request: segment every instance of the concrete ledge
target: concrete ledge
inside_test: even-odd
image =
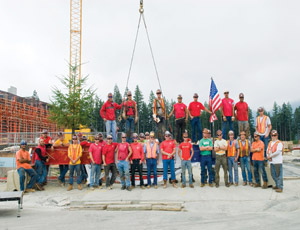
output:
[[[175,205],[182,206],[183,204],[183,202],[178,202],[174,201],[176,202],[170,201],[142,201],[138,203],[142,204],[146,204],[157,205]]]
[[[300,180],[300,177],[284,177],[283,180]]]
[[[180,205],[152,205],[152,210],[159,211],[180,211],[182,210],[182,206]]]
[[[99,205],[95,206],[72,206],[68,209],[71,211],[82,210],[106,210],[107,206],[108,205]]]
[[[131,204],[129,205],[108,205],[107,207],[107,211],[140,211],[151,210],[152,208],[153,207],[149,204]]]
[[[84,202],[82,203],[86,206],[103,205],[128,205],[132,204],[132,201],[90,201],[86,202]]]

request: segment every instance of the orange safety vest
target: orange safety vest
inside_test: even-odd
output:
[[[147,158],[154,158],[155,160],[156,156],[157,148],[157,143],[154,143],[154,144],[151,149],[150,143],[148,140],[146,148],[147,150]]]
[[[257,120],[258,132],[262,134],[264,134],[266,130],[266,124],[267,116],[264,115],[264,116],[261,122],[260,123],[260,118],[258,115]]]
[[[240,153],[240,157],[243,157],[243,153],[241,153],[245,150],[246,151],[246,155],[244,156],[249,156],[249,144],[248,140],[245,140],[246,144],[245,142],[245,146],[242,145],[242,141],[240,139],[239,141]]]
[[[162,109],[163,113],[165,112],[165,106],[163,98],[161,98],[161,103],[157,103],[159,104],[160,104]],[[157,114],[157,106],[156,102],[158,101],[158,99],[154,99],[154,103],[153,101],[154,105],[154,112],[156,116]]]
[[[235,145],[236,141],[234,140],[231,147],[230,146],[230,142],[228,139],[227,144],[228,147],[227,152],[227,157],[235,157],[236,149]]]
[[[269,153],[270,147],[272,152],[272,153],[276,152],[278,144],[281,143],[278,139],[273,146],[272,145],[272,149],[271,146],[272,141],[270,141],[268,147],[267,151],[267,155],[269,155]]]

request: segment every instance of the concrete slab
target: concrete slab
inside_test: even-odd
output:
[[[109,211],[144,211],[148,210],[148,211],[152,209],[152,205],[148,204],[133,204],[129,205],[108,205],[106,210]]]
[[[180,205],[152,205],[152,210],[163,211],[180,211],[182,210],[182,206]]]

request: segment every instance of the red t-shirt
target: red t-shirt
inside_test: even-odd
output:
[[[185,110],[187,106],[183,103],[177,103],[173,105],[175,112],[175,117],[176,119],[185,117],[185,115],[186,117]]]
[[[189,159],[191,155],[191,149],[193,148],[191,143],[187,142],[182,142],[179,146],[179,147],[182,151],[182,156],[183,160],[189,160]]]
[[[107,144],[106,141],[105,142],[104,140],[100,142],[99,140],[99,144],[103,147]]]
[[[176,148],[176,146],[174,142],[174,140],[166,140],[162,142],[160,146],[160,149],[167,153],[172,153],[174,148]],[[162,154],[162,159],[164,160],[171,159],[167,157],[169,156],[163,155]]]
[[[239,102],[235,105],[237,112],[237,120],[240,121],[248,121],[248,104],[245,102]]]
[[[144,155],[143,146],[142,144],[137,142],[138,143],[133,143],[130,145],[132,150],[132,153],[131,160],[137,159],[141,159],[143,161],[145,157]]]
[[[94,160],[95,164],[101,164],[102,162],[102,149],[103,149],[102,145],[98,144],[97,146],[94,142],[93,144],[91,144],[89,148],[89,152],[91,152]]]
[[[90,147],[91,145],[91,143],[87,141],[81,141],[80,144],[82,147]]]
[[[51,142],[51,138],[52,137],[48,136],[46,138],[43,136],[41,136],[40,139],[43,139],[45,144],[47,144],[45,145],[49,144],[50,140]]]
[[[41,154],[44,158],[47,154],[46,153],[46,146],[44,145],[43,147],[39,145],[37,146],[39,147],[36,147],[41,149]],[[41,162],[41,160],[37,153],[35,151],[35,160],[40,160]]]
[[[232,99],[228,98],[229,99],[223,98],[222,101],[223,110],[224,116],[233,116],[232,109],[232,105],[233,107],[234,101]]]
[[[122,108],[122,104],[120,105],[118,105],[118,104],[114,102],[109,102],[111,101],[107,100],[102,107],[100,111],[100,114],[103,119],[106,118],[108,120],[115,120],[115,111],[116,109],[120,110]]]
[[[135,110],[135,103],[136,105],[135,101],[126,101],[124,108],[125,107],[126,114],[127,116],[131,116],[135,115],[134,108]]]
[[[106,164],[111,164],[115,162],[115,149],[117,148],[118,144],[119,143],[114,143],[110,144],[106,144],[103,149],[102,153],[105,157]]]
[[[192,116],[194,117],[201,116],[201,110],[204,110],[205,108],[202,103],[198,102],[194,102],[194,101],[190,103],[188,109],[191,113]]]
[[[129,145],[126,141],[125,143],[119,143],[118,146],[118,160],[126,160],[127,156],[128,158],[129,152]]]

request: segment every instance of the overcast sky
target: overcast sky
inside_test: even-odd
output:
[[[299,90],[300,76],[300,0],[144,0],[145,15],[164,94],[169,99],[175,99],[179,93],[183,95],[183,102],[189,104],[195,91],[199,94],[199,101],[208,101],[211,75],[213,77],[221,95],[225,89],[229,89],[231,98],[238,101],[238,93],[245,92],[245,100],[253,109],[262,106],[270,110],[274,102],[300,102]],[[19,96],[31,96],[35,88],[41,100],[49,102],[52,86],[61,86],[55,76],[68,75],[69,48],[70,0],[0,0],[0,25],[1,31],[0,42],[1,90],[6,91],[9,86],[17,87]],[[107,93],[113,90],[114,85],[118,84],[123,95],[126,82],[139,14],[139,0],[83,0],[83,17],[82,62],[86,63],[82,68],[82,75],[90,75],[88,84],[97,89],[97,93],[102,99],[106,99]],[[147,99],[151,90],[155,91],[158,87],[144,28],[141,28],[129,86],[132,90],[138,84]]]

